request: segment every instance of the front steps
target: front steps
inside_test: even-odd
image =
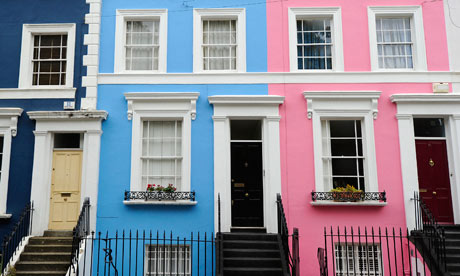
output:
[[[288,276],[283,267],[281,250],[279,240],[277,234],[253,233],[248,233],[239,232],[235,233],[222,233],[223,245],[223,275],[226,276],[263,276]]]
[[[29,241],[15,266],[17,276],[58,276],[65,275],[70,265],[71,252],[72,248],[72,231],[45,231],[44,236],[42,237],[33,237],[29,239]]]
[[[447,271],[450,272],[450,276],[460,276],[460,225],[449,225],[447,226],[443,226],[445,236],[446,256]]]

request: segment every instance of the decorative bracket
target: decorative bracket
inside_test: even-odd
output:
[[[17,127],[18,117],[16,116],[12,116],[11,119],[11,124],[10,128],[12,137],[16,137],[17,133]]]
[[[373,119],[376,120],[378,116],[378,99],[372,99],[372,104],[371,102],[372,108]]]
[[[132,104],[133,106],[133,102],[132,100],[128,100],[127,103],[128,107],[127,105],[128,108],[127,115],[128,120],[132,120],[133,116],[133,109]]]
[[[196,100],[191,100],[191,119],[194,120],[196,119]]]
[[[313,111],[313,106],[312,108],[313,102],[312,104],[312,99],[307,99],[307,117],[308,119],[312,119]]]

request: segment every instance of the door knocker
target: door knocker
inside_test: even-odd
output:
[[[434,167],[435,164],[433,160],[430,158],[429,163],[430,166],[433,167]]]

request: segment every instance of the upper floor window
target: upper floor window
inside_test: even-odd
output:
[[[383,7],[368,7],[369,25],[369,30],[371,61],[371,66],[372,70],[427,70],[425,44],[423,25],[422,10],[420,6],[387,6]]]
[[[167,10],[117,10],[117,16],[115,40],[115,66],[114,71],[120,73],[151,73],[166,72],[167,38]]]
[[[289,28],[290,50],[290,71],[317,70],[326,70],[343,71],[343,48],[341,22],[341,13],[340,8],[289,8]]]
[[[245,9],[194,9],[194,72],[211,71],[223,72],[230,71],[246,71],[245,22]]]
[[[51,86],[73,87],[74,58],[75,48],[75,24],[24,24],[23,30],[19,87],[24,88]]]

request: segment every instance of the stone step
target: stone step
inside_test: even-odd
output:
[[[278,235],[276,234],[268,234],[248,233],[224,233],[223,236],[223,240],[227,241],[230,240],[242,240],[261,241],[277,241]]]
[[[23,252],[20,257],[21,262],[22,261],[69,261],[70,263],[71,253],[69,252],[61,252],[57,253],[53,252],[38,252],[40,253],[32,252]]]
[[[73,232],[72,231],[64,230],[45,230],[44,233],[44,237],[71,237],[73,236]]]
[[[16,274],[16,276],[65,276],[67,272],[68,271],[17,271]]]
[[[223,249],[224,258],[229,257],[246,257],[251,258],[251,257],[272,258],[280,258],[280,254],[279,250],[261,249],[225,249],[224,251]]]
[[[281,263],[281,259],[279,258],[262,258],[256,257],[258,258],[238,257],[233,257],[229,258],[224,258],[224,267],[233,267],[244,268],[242,267],[251,268],[255,267],[276,268],[281,268],[282,264]]]
[[[29,244],[32,245],[71,245],[73,240],[73,238],[71,237],[33,237],[29,239]]]
[[[267,268],[263,267],[247,268],[239,268],[231,267],[229,268],[224,268],[224,275],[227,276],[282,276],[286,275],[281,268]]]
[[[70,260],[64,262],[48,261],[42,261],[38,262],[34,261],[20,261],[16,263],[15,267],[17,271],[48,271],[46,272],[53,271],[66,271],[70,265]]]
[[[273,241],[245,241],[247,240],[239,241],[235,241],[231,240],[233,241],[223,241],[223,249],[272,249],[274,250],[279,249],[278,243]]]
[[[71,252],[72,248],[72,246],[70,245],[27,245],[25,248],[25,252]]]

